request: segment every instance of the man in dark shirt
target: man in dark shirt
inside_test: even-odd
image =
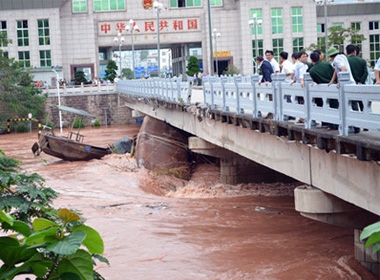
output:
[[[320,59],[320,53],[316,52],[312,52],[310,55],[311,63],[312,61],[313,66],[310,70],[309,73],[314,83],[319,84],[323,83],[328,84],[331,80],[333,76],[334,72],[334,69],[329,62],[321,62]],[[338,101],[333,99],[329,101],[332,108],[338,108]],[[318,100],[315,100],[317,106],[323,106],[323,103],[321,99],[316,99]]]
[[[259,70],[260,68],[262,73],[262,78],[259,82],[260,85],[263,81],[264,82],[267,84],[271,82],[272,82],[272,80],[271,75],[274,73],[272,65],[268,61],[264,60],[263,56],[258,56],[257,55],[256,60],[259,66]]]
[[[312,61],[313,66],[310,70],[309,73],[311,77],[316,84],[325,83],[329,83],[334,73],[334,69],[329,62],[321,62],[320,60],[320,56],[318,52],[312,52],[310,55],[311,63]]]
[[[350,44],[346,46],[346,49],[347,59],[350,65],[351,71],[354,79],[357,84],[365,84],[368,74],[367,64],[365,60],[361,58],[356,55],[356,48],[354,45]]]

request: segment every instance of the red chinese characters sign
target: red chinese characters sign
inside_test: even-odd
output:
[[[198,18],[190,18],[188,19],[183,19],[161,20],[159,22],[159,28],[160,32],[191,31],[196,31],[199,29]],[[108,33],[114,34],[117,33],[122,32],[129,23],[123,22],[118,22],[114,23],[100,23],[100,33],[104,35],[108,35]],[[157,32],[157,24],[156,20],[147,20],[142,23],[138,22],[136,24],[140,27],[142,32],[150,33]]]

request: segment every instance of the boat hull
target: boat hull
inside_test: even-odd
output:
[[[65,137],[45,134],[40,134],[39,145],[40,150],[49,155],[68,161],[86,161],[94,159],[99,159],[108,154],[112,154],[112,150],[109,148],[104,148],[90,145],[71,140]]]

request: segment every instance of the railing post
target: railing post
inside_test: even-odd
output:
[[[339,132],[340,135],[347,136],[354,133],[354,131],[353,127],[349,128],[347,124],[346,118],[347,114],[347,110],[349,110],[349,104],[346,104],[346,94],[344,89],[345,85],[350,83],[350,77],[349,72],[341,72],[338,74],[338,78],[339,84],[338,82],[339,90],[339,113],[340,117]]]
[[[253,101],[253,115],[256,119],[257,118],[262,116],[259,116],[257,108],[257,102],[256,98],[257,98],[256,86],[260,78],[258,74],[253,74],[255,75],[251,75],[251,81],[253,96],[252,95]]]
[[[311,106],[312,102],[310,94],[310,87],[313,82],[313,81],[309,73],[305,73],[304,76],[304,88],[305,104],[304,102],[306,119],[305,124],[305,128],[309,129],[313,127],[316,127],[316,124],[314,120],[311,120]]]
[[[285,81],[285,74],[272,74],[272,90],[274,106],[274,119],[277,120],[283,120],[282,107],[282,92],[281,83]]]
[[[216,109],[216,105],[214,103],[214,92],[213,85],[217,78],[213,76],[209,78],[210,86],[211,103],[211,109]]]
[[[226,94],[225,83],[229,82],[228,81],[228,77],[223,76],[220,80],[222,85],[223,93],[222,92],[223,96],[223,111],[225,112],[229,111],[229,109],[226,105]]]
[[[240,84],[242,81],[242,77],[240,76],[234,76],[234,81],[236,89],[236,100],[237,104],[236,111],[237,109],[237,114],[242,114],[244,113],[242,109],[241,110],[240,101],[239,82]]]

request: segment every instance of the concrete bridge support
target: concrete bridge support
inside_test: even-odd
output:
[[[237,154],[217,146],[197,137],[189,137],[189,149],[193,152],[210,156],[215,157],[220,159],[220,174],[221,182],[223,183],[235,185],[241,183],[255,183],[290,182],[294,182],[295,180],[283,174],[262,165],[254,162]]]

